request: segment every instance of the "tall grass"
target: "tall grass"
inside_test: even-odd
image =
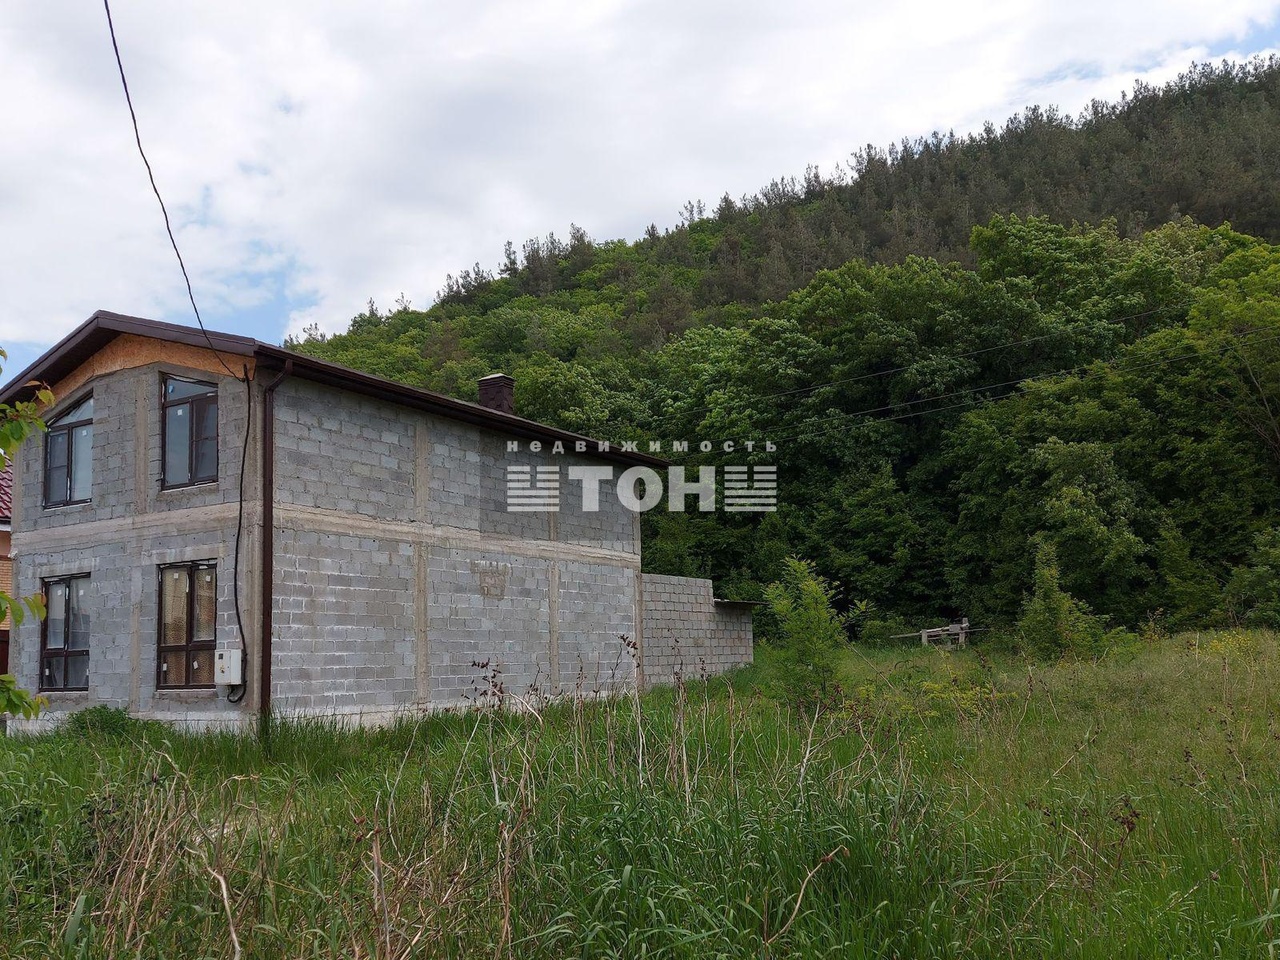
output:
[[[270,957],[600,956],[1085,957],[1265,956],[1279,938],[1280,768],[1280,657],[1274,635],[1179,637],[1095,663],[1040,667],[980,653],[904,650],[848,655],[842,669],[843,696],[816,714],[797,712],[754,694],[769,661],[731,678],[607,701],[577,700],[529,714],[489,710],[404,718],[383,730],[349,730],[324,721],[277,721],[268,754],[254,737],[223,732],[194,736],[107,715],[52,734],[0,744],[0,950],[11,956]]]

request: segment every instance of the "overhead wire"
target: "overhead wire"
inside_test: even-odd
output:
[[[874,379],[908,371],[919,364],[914,363],[839,379],[820,382],[778,392],[753,396],[752,401],[775,399],[806,393],[811,393],[821,389]],[[1064,327],[1034,337],[1007,341],[963,353],[927,358],[931,360],[961,360],[991,352],[1030,344],[1066,335],[1071,332]],[[1196,301],[1188,300],[1163,305],[1134,314],[1109,319],[1107,323],[1116,324],[1191,305]],[[655,418],[651,422],[659,425],[669,421],[717,409],[713,404],[688,410],[672,411]]]
[[[160,207],[166,231],[184,280],[189,301],[199,328],[210,350],[223,368],[233,380],[244,383],[246,388],[246,415],[239,473],[239,501],[234,542],[233,579],[233,596],[237,628],[241,643],[242,682],[226,695],[229,702],[238,703],[243,699],[248,687],[245,672],[247,661],[247,643],[243,623],[239,572],[244,523],[244,488],[249,436],[249,424],[252,414],[252,385],[247,363],[242,377],[236,374],[218,350],[204,324],[197,305],[191,280],[174,233],[166,205],[157,184],[153,170],[142,143],[137,115],[133,103],[117,39],[109,0],[103,2],[113,51],[130,116],[136,146],[146,169],[152,191]]]
[[[806,423],[828,423],[834,420],[841,421],[823,429],[770,439],[774,443],[811,439],[842,428],[853,429],[938,413],[966,406],[997,401],[1025,392],[1024,385],[1042,380],[1074,375],[1098,363],[1115,363],[1095,360],[1086,365],[1026,377],[1019,380],[993,384],[988,384],[927,398],[920,398],[875,408],[812,419]],[[971,399],[935,408],[915,410],[889,417],[879,417],[854,423],[846,423],[849,419],[900,408],[999,388],[1013,385],[1016,389],[999,396]],[[1202,356],[1219,354],[1237,349],[1242,345],[1251,346],[1280,340],[1280,334],[1245,341],[1209,351],[1197,351],[1177,356],[1122,367],[1119,372],[1125,373]],[[1080,379],[1089,380],[1106,371],[1081,375]],[[1166,353],[1179,348],[1167,348],[1159,353]]]
[[[209,346],[223,367],[233,379],[240,379],[219,353],[203,323],[194,295],[190,278],[173,231],[167,209],[158,187],[152,167],[142,144],[137,116],[132,100],[116,36],[109,0],[104,0],[104,4],[112,46],[132,124],[136,145],[147,172],[151,187],[162,212],[165,228],[185,281],[188,297],[199,328]]]

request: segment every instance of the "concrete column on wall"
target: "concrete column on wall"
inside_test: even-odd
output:
[[[141,610],[144,587],[143,580],[143,567],[135,566],[131,577],[130,656],[131,676],[129,710],[145,709],[142,702],[141,651]],[[150,684],[146,689],[150,691],[154,688]]]
[[[134,403],[135,411],[132,453],[134,460],[134,515],[141,515],[152,512],[157,486],[149,482],[149,432],[147,376],[138,374],[134,379]],[[133,570],[131,589],[131,634],[130,653],[131,677],[130,710],[149,709],[154,689],[154,681],[144,687],[141,674],[141,608],[144,585],[142,581],[142,567]],[[142,702],[144,688],[147,692],[147,705]]]
[[[257,488],[260,499],[246,503],[244,529],[241,541],[242,589],[244,601],[243,619],[251,636],[255,632],[253,625],[261,623],[262,594],[260,577],[255,575],[257,567],[252,558],[261,556],[261,527],[262,523],[261,472],[258,468],[258,456],[255,451],[251,463],[251,476],[256,477],[256,482],[245,484],[248,491]],[[251,715],[259,712],[261,643],[249,645],[247,638],[241,637],[248,650],[244,680],[247,685],[243,702]],[[250,451],[260,450],[260,439],[256,436],[250,436]]]
[[[560,563],[558,559],[551,559],[548,565],[549,576],[548,597],[549,622],[548,639],[548,655],[552,695],[560,695],[562,688],[560,670],[559,641],[560,615]]]
[[[135,418],[135,428],[132,453],[134,458],[134,512],[138,515],[152,511],[157,485],[148,482],[149,450],[147,376],[136,376],[134,386]]]
[[[548,568],[549,579],[548,588],[548,667],[550,674],[551,695],[559,695],[562,691],[559,648],[560,620],[560,565],[558,553],[549,561]],[[550,511],[547,515],[549,542],[556,543],[559,539],[559,530],[558,515]]]
[[[415,521],[425,523],[430,521],[429,505],[430,497],[430,473],[431,439],[428,425],[425,419],[419,419],[416,425],[415,436],[415,482],[414,493]]]
[[[635,575],[635,593],[636,611],[634,621],[635,625],[636,663],[636,674],[635,681],[637,690],[642,690],[646,687],[644,667],[645,642],[643,625],[644,619],[644,575],[638,570]]]
[[[413,543],[414,561],[414,586],[415,672],[416,696],[419,706],[424,707],[429,705],[431,694],[430,640],[428,630],[429,546],[421,541]]]
[[[419,705],[425,707],[431,700],[431,657],[429,630],[430,545],[416,539],[413,544],[414,558],[414,587],[415,673],[416,695]],[[414,521],[424,524],[430,522],[430,471],[431,441],[430,431],[426,419],[419,419],[415,426]]]
[[[636,645],[636,684],[638,690],[645,688],[646,679],[645,672],[645,662],[646,646],[643,626],[645,614],[643,573],[638,567],[635,576],[636,583],[635,598],[635,614],[634,619],[636,636],[634,638]],[[633,532],[635,549],[638,555],[642,553],[642,533],[641,514],[635,513],[633,519]]]

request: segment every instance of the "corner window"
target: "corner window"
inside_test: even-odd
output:
[[[216,481],[218,473],[218,453],[217,436],[218,406],[216,385],[167,376],[163,382],[162,425],[162,484],[164,488],[181,487]]]
[[[84,600],[89,579],[84,575],[44,581],[44,592],[47,613],[42,630],[40,689],[49,691],[64,690],[86,690],[88,686],[89,644],[89,613]]]
[[[46,508],[86,502],[91,499],[92,483],[93,400],[90,396],[49,424],[45,442],[45,477],[44,500]]]
[[[160,567],[160,603],[157,684],[159,688],[214,687],[214,653],[216,645],[216,565],[212,562],[203,561]]]

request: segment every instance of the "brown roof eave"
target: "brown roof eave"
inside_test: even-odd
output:
[[[616,447],[601,452],[595,439],[481,406],[401,384],[245,337],[151,320],[99,310],[0,390],[0,404],[32,399],[36,389],[32,382],[55,383],[72,372],[118,335],[129,334],[213,350],[225,356],[251,357],[273,369],[281,369],[287,360],[293,360],[295,374],[319,382],[408,406],[524,439],[565,443],[569,451],[576,442],[587,443],[586,456],[618,463],[663,468],[669,461],[644,453],[623,451]]]
[[[32,382],[56,383],[81,365],[120,334],[131,334],[193,346],[213,349],[221,354],[247,357],[253,355],[257,343],[254,339],[210,331],[207,335],[198,329],[99,310],[10,381],[0,392],[0,403],[11,404],[33,398],[36,390]]]
[[[286,361],[293,361],[293,374],[315,382],[350,390],[378,399],[393,402],[524,439],[565,443],[567,452],[572,452],[573,444],[584,441],[587,445],[585,456],[623,464],[666,468],[670,461],[644,453],[623,451],[614,444],[608,451],[599,451],[596,439],[443,395],[390,381],[350,368],[270,345],[259,344],[256,355],[259,364],[272,369],[281,369]]]

